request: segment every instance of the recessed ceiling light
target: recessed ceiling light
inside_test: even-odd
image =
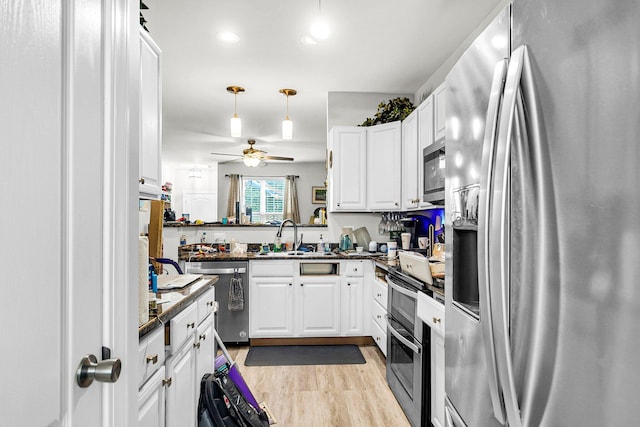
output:
[[[239,41],[240,39],[239,35],[235,33],[227,31],[222,31],[224,32],[220,32],[217,34],[217,38],[222,41],[229,43],[235,43]]]

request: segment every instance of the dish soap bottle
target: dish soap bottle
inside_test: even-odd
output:
[[[322,237],[322,234],[320,234],[320,238],[317,244],[316,252],[320,252],[321,253],[325,252],[325,243]]]
[[[346,251],[350,249],[351,245],[351,240],[349,234],[346,233],[341,236],[340,241],[340,248],[342,251]]]

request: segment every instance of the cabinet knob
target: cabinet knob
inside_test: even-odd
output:
[[[305,285],[301,283],[300,285],[301,287]]]
[[[145,181],[144,177],[140,177],[142,178],[139,178],[139,182],[140,184],[144,184],[145,182]]]
[[[191,322],[187,324],[186,327],[189,328],[193,328],[195,327],[195,323],[193,322]]]
[[[162,385],[167,387],[171,386],[172,382],[172,378],[162,379]]]
[[[146,362],[149,363],[156,364],[158,361],[158,354],[154,354],[156,355],[148,355],[146,358]]]
[[[209,306],[213,306],[214,304],[214,302],[212,301],[207,301],[206,305]]]
[[[432,319],[434,323],[438,323],[441,322],[441,318],[437,317],[433,317],[433,319]]]
[[[203,341],[206,340],[206,334],[201,334],[200,336],[199,334],[199,339]]]
[[[289,283],[289,286],[292,286],[292,283]]]
[[[337,203],[337,206],[340,206],[340,203]]]
[[[347,282],[347,286],[350,286],[352,284],[348,283]]]
[[[395,206],[399,206],[398,205],[397,201],[396,203],[394,203]]]
[[[193,346],[195,348],[200,348],[201,344],[199,340],[198,342],[194,343]]]

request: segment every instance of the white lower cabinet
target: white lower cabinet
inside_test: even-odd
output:
[[[139,391],[138,396],[138,427],[161,427],[165,426],[165,387],[163,382],[165,378],[165,366],[161,366],[151,378],[144,385]]]
[[[196,426],[197,399],[195,391],[196,369],[195,350],[194,345],[195,341],[192,335],[183,347],[171,357],[166,360],[167,389],[166,392],[166,426],[171,427]]]
[[[384,355],[387,356],[387,328],[386,324],[387,304],[387,286],[385,282],[375,276],[372,280],[371,293],[371,331],[372,337],[379,348]]]
[[[297,335],[302,337],[315,336],[336,336],[340,335],[340,326],[341,320],[340,301],[341,297],[340,280],[340,276],[320,276],[316,277],[308,276],[300,277],[300,283],[296,286],[297,298],[297,308],[298,312],[297,323],[298,328]]]
[[[254,338],[275,337],[294,337],[294,277],[251,277],[250,282],[250,300],[253,302],[250,307],[250,337]]]
[[[444,427],[445,425],[445,374],[445,362],[444,336],[437,332],[432,331],[431,336],[432,341],[431,352],[431,412],[431,420],[434,427]]]
[[[214,326],[215,288],[211,288],[187,306],[163,327],[159,327],[146,335],[139,343],[138,359],[138,425],[142,427],[197,427],[197,409],[201,378],[205,373],[213,372],[216,348],[214,334]]]
[[[251,308],[250,319],[250,338],[332,337],[347,336],[369,336],[371,327],[368,322],[370,301],[365,298],[365,261],[333,261],[329,263],[339,263],[338,271],[344,274],[322,274],[300,275],[300,261],[273,261],[278,267],[268,267],[269,261],[260,260],[251,266],[250,289]],[[293,276],[273,277],[276,272],[292,272]]]

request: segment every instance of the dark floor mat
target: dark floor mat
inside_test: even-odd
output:
[[[324,365],[347,364],[362,364],[366,363],[365,359],[357,345],[295,345],[293,346],[260,346],[250,347],[245,362],[245,366],[272,366],[295,365]]]

